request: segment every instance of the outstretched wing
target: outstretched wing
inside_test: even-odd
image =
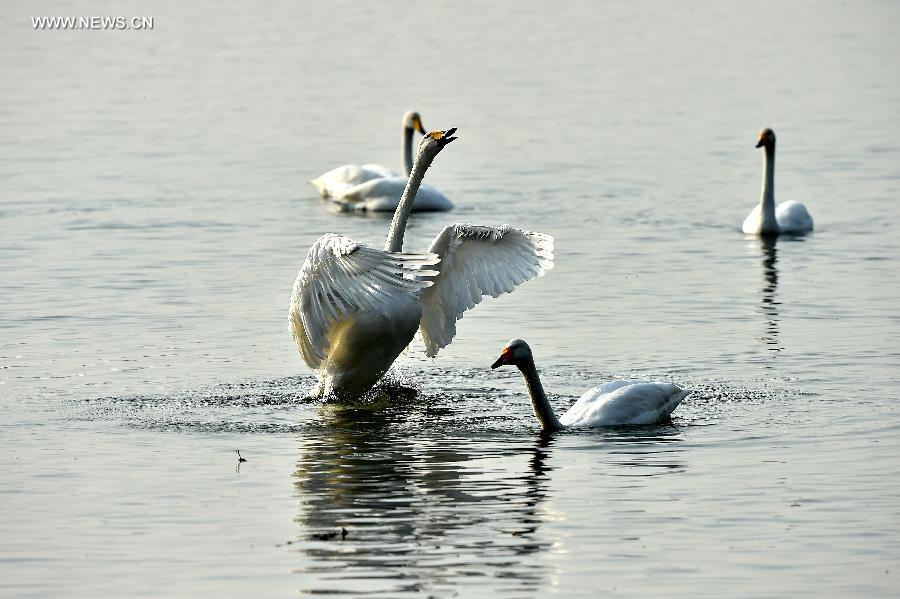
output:
[[[456,320],[488,295],[494,297],[511,292],[520,284],[544,273],[553,267],[553,238],[545,234],[518,230],[505,225],[498,227],[488,227],[465,224],[455,224],[447,227],[435,238],[428,251],[437,254],[441,260],[440,273],[434,280],[434,285],[423,291],[420,298],[423,314],[420,326],[426,347],[426,354],[431,357],[451,342],[456,333]]]
[[[325,234],[311,247],[294,283],[289,310],[290,327],[293,338],[304,361],[310,368],[317,369],[328,352],[329,345],[328,332],[331,327],[355,312],[380,310],[400,296],[411,294],[416,296],[433,282],[429,279],[438,273],[427,268],[439,263],[439,257],[433,254],[392,253],[369,247],[344,236]]]

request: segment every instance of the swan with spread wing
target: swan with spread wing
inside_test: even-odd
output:
[[[403,115],[403,147],[405,175],[400,175],[382,166],[375,164],[356,165],[352,164],[339,166],[310,181],[317,189],[322,197],[328,199],[348,211],[390,212],[396,210],[413,167],[413,138],[416,131],[424,135],[426,134],[419,112],[409,111]],[[445,195],[432,186],[425,184],[420,186],[413,205],[412,211],[444,211],[452,209],[453,205]]]
[[[405,228],[424,174],[440,151],[454,139],[455,129],[428,133],[420,143],[416,160],[392,221],[384,251],[376,249],[339,235],[326,234],[312,246],[294,284],[289,310],[290,330],[303,361],[317,373],[320,383],[313,395],[345,401],[359,398],[378,381],[413,338],[417,330],[422,330],[427,355],[432,357],[451,342],[456,332],[456,321],[488,295],[494,297],[513,291],[518,285],[543,274],[553,266],[553,239],[549,235],[513,229],[507,225],[492,227],[456,224],[445,227],[424,253],[406,253],[402,250]]]

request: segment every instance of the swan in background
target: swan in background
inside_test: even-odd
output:
[[[331,170],[310,181],[317,189],[322,197],[329,199],[348,211],[394,211],[398,205],[413,166],[413,137],[415,131],[426,134],[420,115],[414,111],[407,111],[403,117],[403,148],[405,172],[402,176],[382,166],[374,164],[354,165],[344,165]],[[430,185],[422,185],[416,194],[413,211],[444,211],[452,209],[454,205],[440,192]]]
[[[775,206],[774,189],[774,175],[776,138],[773,129],[765,128],[760,133],[756,148],[765,147],[765,153],[764,170],[760,202],[750,213],[743,222],[742,231],[747,234],[768,235],[777,235],[781,233],[792,233],[797,234],[806,233],[813,230],[813,220],[803,204],[795,201],[783,202]]]
[[[309,251],[294,284],[289,309],[290,330],[303,361],[317,373],[320,383],[312,396],[334,397],[342,402],[359,398],[382,377],[420,328],[426,345],[426,355],[434,357],[456,334],[456,321],[486,295],[496,297],[553,268],[553,239],[548,235],[517,230],[505,225],[494,228],[455,223],[442,229],[425,253],[402,253],[402,245],[406,224],[423,177],[436,155],[453,140],[456,129],[428,133],[419,144],[418,154],[402,197],[392,221],[384,251],[368,247],[345,236],[324,234]]]
[[[310,181],[325,198],[331,197],[346,187],[360,184],[372,179],[399,176],[394,172],[382,166],[373,164],[360,165],[343,165],[325,173],[319,177]],[[413,163],[413,156],[412,145],[414,132],[417,131],[423,135],[427,134],[419,114],[414,111],[407,111],[403,117],[403,142],[404,164],[407,177],[411,171]]]
[[[684,390],[673,384],[663,384],[634,381],[616,381],[604,384],[586,392],[558,419],[543,389],[529,345],[521,339],[512,339],[491,366],[492,370],[505,365],[516,365],[524,376],[529,392],[534,412],[545,431],[554,431],[572,427],[591,427],[652,424],[664,421],[690,392]]]

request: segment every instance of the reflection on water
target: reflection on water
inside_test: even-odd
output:
[[[678,424],[569,431],[553,434],[535,432],[530,413],[522,415],[517,404],[507,417],[517,426],[515,431],[488,430],[477,426],[443,426],[433,411],[457,409],[443,397],[436,406],[408,405],[402,410],[323,409],[318,420],[304,430],[293,482],[300,501],[292,550],[299,553],[295,573],[302,577],[299,587],[302,593],[364,593],[378,597],[425,593],[441,596],[471,584],[475,590],[533,596],[556,579],[553,555],[568,548],[558,526],[570,517],[558,511],[571,492],[567,471],[573,455],[587,455],[596,468],[592,496],[605,504],[610,517],[615,518],[618,509],[632,510],[631,502],[618,503],[623,489],[652,488],[657,477],[686,472],[681,456],[684,427]],[[601,558],[608,549],[598,546]],[[470,401],[486,403],[485,397]],[[453,420],[449,412],[441,418]]]
[[[607,469],[607,475],[621,477],[651,477],[686,472],[686,465],[676,458],[682,450],[678,445],[683,441],[680,427],[672,422],[648,426],[627,426],[596,431],[603,435],[604,443],[597,449],[604,452],[605,459],[610,465]]]
[[[548,474],[552,468],[546,464],[554,440],[543,438],[529,450],[529,440],[479,439],[445,435],[411,436],[405,430],[401,435],[403,415],[344,412],[326,418],[304,435],[294,483],[301,501],[298,521],[299,548],[305,556],[297,572],[305,576],[302,592],[365,592],[370,595],[427,592],[492,578],[491,586],[507,591],[533,591],[544,583],[549,569],[525,558],[532,554],[545,551],[552,545],[541,532]],[[322,541],[323,534],[343,527],[347,529],[347,538]],[[369,422],[363,427],[358,423],[363,416]]]
[[[779,337],[779,302],[776,295],[778,283],[777,254],[777,237],[761,236],[759,240],[760,247],[762,254],[762,285],[760,293],[760,303],[759,308],[765,319],[765,326],[763,335],[759,338],[774,355],[783,350]],[[771,368],[770,364],[767,368]]]

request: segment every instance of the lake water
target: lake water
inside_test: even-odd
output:
[[[294,596],[301,594],[403,596],[892,597],[900,585],[900,281],[900,70],[900,5],[892,2],[598,3],[271,3],[264,9],[207,2],[157,4],[151,13],[116,7],[117,14],[154,17],[150,31],[34,31],[29,17],[73,13],[21,2],[0,15],[0,423],[0,594],[7,596]],[[316,198],[306,180],[344,162],[376,162],[400,168],[400,116],[419,109],[428,128],[458,127],[460,139],[439,156],[426,178],[457,203],[453,213],[413,216],[405,247],[422,250],[443,225],[458,221],[519,226],[556,236],[556,269],[465,315],[454,343],[431,362],[417,340],[392,376],[420,388],[420,396],[394,405],[339,409],[300,402],[315,380],[293,348],[286,321],[290,286],[310,244],[326,231],[381,245],[389,218],[337,214]],[[625,376],[670,380],[694,390],[668,425],[540,435],[518,372],[487,368],[512,336],[529,340],[553,403],[561,411],[590,386]],[[765,125],[778,133],[777,198],[805,201],[817,224],[813,235],[768,244],[741,234],[739,225],[758,199],[762,156],[753,144]]]

